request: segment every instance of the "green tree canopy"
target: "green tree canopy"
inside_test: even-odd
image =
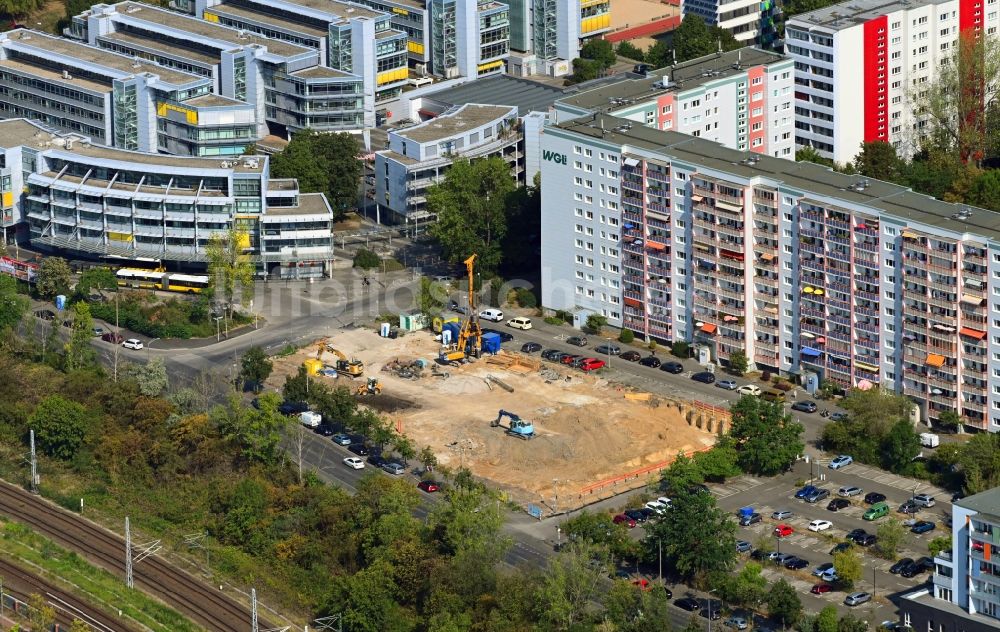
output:
[[[11,276],[0,274],[0,330],[7,330],[16,326],[21,320],[30,307],[30,300],[26,297],[17,293],[17,281]]]
[[[892,425],[881,443],[881,463],[884,468],[897,473],[902,473],[910,467],[913,460],[921,451],[919,436],[916,432],[912,423],[908,418],[900,418]]]
[[[40,296],[50,300],[60,294],[66,294],[69,290],[71,278],[71,270],[66,260],[60,257],[49,256],[42,259],[37,272],[36,281],[36,289]]]
[[[68,461],[74,457],[81,446],[88,426],[88,412],[82,405],[58,395],[50,395],[40,402],[29,418],[29,427],[35,430],[36,439],[41,450],[51,456]]]
[[[735,443],[740,466],[745,472],[761,475],[775,475],[788,469],[803,451],[804,446],[800,438],[803,428],[801,424],[793,420],[790,414],[785,413],[783,406],[779,403],[770,402],[754,396],[743,396],[731,406],[731,427],[729,435]]]
[[[353,266],[367,271],[379,267],[381,264],[381,258],[374,252],[365,248],[360,248],[355,254],[353,261]]]
[[[772,586],[767,598],[768,610],[772,618],[776,619],[784,625],[794,625],[802,615],[802,606],[801,601],[793,586],[784,579],[781,579]]]
[[[645,55],[642,50],[628,41],[622,41],[617,46],[616,51],[618,55],[639,62],[643,62],[645,59]]]
[[[730,32],[715,26],[709,27],[701,17],[689,12],[684,17],[680,25],[673,32],[674,51],[676,55],[676,61],[681,62],[716,53],[720,48],[724,51],[734,50],[742,46]],[[657,66],[662,62],[664,66],[671,61],[657,59]],[[655,55],[660,56],[658,51]]]
[[[996,211],[1000,211],[1000,170],[994,169],[990,169],[985,171],[975,180],[966,197],[966,201],[971,204],[984,208]]]
[[[856,582],[860,581],[864,569],[861,560],[854,547],[847,548],[847,550],[838,552],[833,555],[833,565],[840,582],[848,589],[854,586]]]
[[[117,278],[115,272],[109,268],[101,267],[95,267],[84,271],[80,275],[75,287],[76,296],[81,299],[86,298],[95,290],[99,293],[117,287]]]
[[[72,306],[73,320],[70,339],[66,346],[65,365],[67,372],[92,366],[96,360],[96,353],[91,343],[94,327],[89,305],[84,301],[78,301]]]
[[[289,419],[279,412],[278,407],[282,401],[277,393],[265,393],[258,398],[258,408],[249,408],[244,406],[236,393],[230,395],[226,404],[218,406],[212,411],[212,418],[224,437],[238,447],[242,456],[247,462],[267,465],[277,463],[282,455],[280,448],[281,430],[289,423]]]
[[[671,509],[659,520],[647,525],[645,543],[647,560],[657,560],[660,544],[665,557],[680,576],[688,579],[713,572],[729,570],[735,561],[736,555],[735,543],[736,523],[730,515],[717,507],[713,496],[696,488],[675,488],[670,491],[672,503]],[[698,524],[696,530],[690,527]]]
[[[746,354],[743,350],[735,350],[730,355],[730,370],[736,375],[741,376],[745,374],[749,367],[749,361]]]
[[[430,229],[431,234],[440,244],[448,261],[454,264],[462,262],[472,254],[477,254],[477,268],[483,272],[496,270],[502,258],[501,243],[508,230],[507,215],[509,199],[516,189],[516,183],[505,160],[498,157],[469,161],[465,159],[457,159],[448,171],[443,181],[430,187],[427,193],[427,206],[429,211],[437,216],[438,221]]]
[[[808,146],[797,150],[795,154],[795,160],[802,162],[810,162],[829,167],[835,166],[833,160],[823,157],[814,147]]]
[[[270,375],[273,369],[273,363],[262,348],[255,346],[251,346],[244,354],[241,359],[240,377],[245,382],[255,384],[255,391],[259,391],[264,382]]]
[[[892,182],[898,182],[902,175],[902,171],[905,165],[897,155],[895,147],[889,143],[882,141],[862,142],[860,151],[854,158],[853,167],[858,173],[867,177]]]
[[[602,70],[609,68],[616,63],[617,59],[614,48],[611,42],[600,38],[591,38],[584,43],[580,50],[580,56],[585,59],[596,61]]]
[[[236,300],[246,302],[253,297],[255,267],[245,250],[249,245],[249,236],[244,229],[233,228],[223,233],[217,233],[213,235],[205,249],[208,262],[208,272],[210,285],[216,298],[223,301],[227,315],[231,315]]]
[[[164,360],[158,356],[153,358],[144,364],[133,364],[128,366],[127,375],[135,381],[141,394],[148,397],[155,397],[160,395],[168,388],[169,380]]]
[[[908,529],[898,520],[891,518],[880,523],[877,528],[876,533],[878,540],[877,546],[882,555],[891,560],[895,560],[900,549],[905,546],[909,533]]]
[[[301,192],[317,192],[324,193],[334,212],[336,219],[342,218],[348,211],[356,206],[358,199],[362,166],[358,156],[360,148],[355,137],[347,133],[322,133],[307,129],[296,133],[283,151],[272,157],[270,165],[272,177],[281,178],[298,178]]]

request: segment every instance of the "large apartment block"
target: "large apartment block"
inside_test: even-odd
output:
[[[960,34],[971,31],[995,34],[999,23],[995,0],[853,0],[789,18],[785,30],[786,42],[785,51],[796,63],[796,142],[799,147],[814,147],[822,155],[842,164],[854,159],[863,142],[882,141],[892,143],[901,155],[908,156],[918,149],[926,121],[916,115],[915,97],[919,99],[921,86],[934,81],[936,69],[956,53]]]
[[[772,0],[681,0],[681,11],[683,15],[691,14],[699,16],[709,25],[717,26],[731,33],[738,41],[748,44],[758,44],[762,46],[769,46],[778,38],[775,22],[781,12],[780,4]]]
[[[714,361],[726,363],[734,350],[742,350],[759,368],[801,376],[807,389],[825,379],[849,388],[866,382],[904,393],[917,402],[924,418],[936,419],[945,410],[959,411],[967,427],[1000,432],[1000,323],[988,317],[1000,307],[1000,214],[945,203],[896,185],[838,173],[824,167],[726,148],[708,140],[632,124],[629,120],[598,114],[546,128],[542,141],[543,216],[542,221],[542,300],[544,307],[606,316],[611,324],[650,338],[688,341],[705,347]]]
[[[244,156],[229,160],[170,156],[123,150],[96,144],[78,134],[63,134],[23,119],[0,120],[0,182],[21,185],[18,189],[3,194],[4,230],[19,225],[33,245],[47,246],[73,256],[94,257],[146,258],[203,267],[207,261],[205,249],[212,237],[237,226],[248,232],[246,247],[260,268],[269,272],[288,271],[297,276],[317,276],[329,268],[332,257],[332,212],[323,194],[300,194],[296,180],[270,179],[267,156]]]
[[[192,72],[165,67],[77,42],[25,29],[17,29],[0,35],[0,112],[7,118],[27,117],[63,131],[81,133],[100,143],[133,150],[197,156],[239,155],[258,135],[253,108],[243,101],[214,94],[212,80]]]
[[[510,0],[511,24],[511,48],[522,53],[529,53],[533,62],[533,71],[544,71],[547,62],[559,60],[570,61],[578,57],[581,44],[585,40],[611,30],[611,13],[610,0]]]
[[[778,54],[748,47],[736,51],[714,54],[648,73],[646,77],[625,79],[565,97],[555,103],[555,121],[559,123],[600,112],[656,129],[674,131],[715,141],[731,148],[787,158],[794,157],[794,70],[792,61]]]
[[[954,502],[951,511],[952,547],[935,558],[935,572],[929,585],[903,596],[899,603],[902,624],[913,630],[932,630],[936,632],[994,632],[1000,628],[1000,488],[995,488]]]

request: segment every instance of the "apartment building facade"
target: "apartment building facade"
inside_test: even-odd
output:
[[[781,55],[756,48],[748,48],[715,54],[646,73],[645,77],[629,78],[563,98],[555,103],[555,121],[559,123],[601,112],[656,129],[674,131],[719,142],[727,147],[791,159],[794,155],[794,63]]]
[[[163,67],[80,43],[25,29],[16,29],[0,35],[0,113],[9,118],[27,117],[63,131],[84,134],[98,142],[126,149],[197,156],[238,155],[258,137],[253,110],[247,103],[213,94],[211,81],[194,73]]]
[[[935,419],[945,410],[957,410],[969,428],[1000,431],[1000,321],[990,316],[1000,309],[1000,214],[944,203],[892,184],[837,173],[819,166],[730,149],[703,139],[631,124],[625,119],[598,114],[546,128],[541,142],[544,215],[542,219],[542,304],[548,308],[605,315],[611,324],[660,341],[684,340],[705,347],[714,361],[726,364],[733,351],[740,350],[760,369],[799,376],[808,389],[827,379],[848,388],[869,383],[905,393],[917,403],[923,419]]]
[[[900,155],[909,156],[918,150],[928,122],[916,114],[922,93],[934,80],[939,69],[956,55],[960,35],[970,33],[994,35],[999,23],[996,0],[900,0],[892,2],[877,0],[853,0],[789,18],[786,24],[786,52],[796,63],[796,142],[799,147],[813,147],[822,155],[839,163],[846,163],[854,158],[863,142],[880,141],[891,143]]]
[[[772,45],[777,38],[775,21],[781,14],[781,6],[772,0],[681,0],[680,4],[682,15],[692,14],[699,16],[709,25],[717,26],[729,32],[740,42],[750,45],[756,44],[766,47]]]
[[[541,67],[536,70],[543,70],[546,63],[558,60],[569,61],[578,57],[582,42],[611,30],[611,8],[609,0],[511,0],[509,4],[511,16],[511,48],[521,53],[530,54],[533,64]]]
[[[953,502],[951,513],[952,547],[935,558],[935,571],[929,586],[902,596],[899,602],[902,623],[915,630],[933,630],[937,632],[994,632],[1000,628],[1000,499],[1000,488],[996,488]]]
[[[5,230],[20,225],[33,245],[56,249],[71,256],[147,258],[202,267],[207,262],[205,248],[213,236],[237,227],[248,231],[247,247],[258,265],[265,270],[294,270],[297,275],[317,275],[329,268],[332,257],[332,211],[323,194],[301,194],[294,180],[270,180],[267,156],[245,156],[233,159],[179,157],[123,150],[93,143],[79,134],[63,134],[23,119],[0,120],[0,168],[23,188],[3,196]]]

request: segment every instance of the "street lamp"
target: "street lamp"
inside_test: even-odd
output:
[[[553,478],[553,480],[554,488],[553,486],[554,500],[553,511],[558,514],[558,479]]]
[[[156,341],[160,339],[158,338],[153,338],[146,343],[145,348],[147,352],[147,361],[149,361],[150,357],[150,353],[149,353],[151,345]]]
[[[217,334],[217,341],[218,343],[221,339],[220,332],[220,327],[219,322],[222,318],[222,316],[215,316],[214,319],[216,324]]]
[[[712,624],[712,596],[716,590],[714,589],[708,591],[709,596],[707,601],[708,627],[708,632],[711,632]]]

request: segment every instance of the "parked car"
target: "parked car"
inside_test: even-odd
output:
[[[613,517],[613,524],[624,524],[628,528],[634,528],[637,524],[636,520],[628,516],[624,514],[618,514]]]
[[[527,330],[532,329],[532,322],[530,318],[524,317],[514,317],[516,318],[509,319],[506,324],[510,327],[523,330]]]
[[[783,523],[776,526],[774,530],[774,535],[779,538],[784,537],[790,536],[794,533],[794,529],[789,525]]]
[[[727,379],[716,382],[716,387],[725,389],[726,390],[737,390],[738,386],[735,380]]]
[[[640,352],[633,350],[623,352],[620,356],[621,359],[631,362],[638,362],[643,358]]]
[[[573,346],[584,347],[588,345],[588,340],[586,336],[572,336],[566,339],[566,343]]]
[[[923,556],[914,561],[914,562],[903,569],[900,573],[903,577],[911,578],[917,575],[934,569],[934,562],[932,558],[925,556]]]
[[[855,486],[843,486],[838,491],[838,495],[845,498],[859,495],[863,493],[863,489],[859,487]]]
[[[748,384],[742,386],[737,389],[738,394],[742,395],[761,396],[762,390],[759,386],[752,384]]]
[[[480,311],[479,318],[483,320],[487,320],[495,322],[501,322],[504,318],[503,312],[500,310],[491,308]]]
[[[647,520],[653,519],[659,517],[660,513],[649,507],[644,506],[638,509]]]
[[[809,523],[808,528],[811,531],[817,532],[822,531],[829,529],[833,526],[831,522],[827,520],[817,519],[819,520],[814,520]]]
[[[122,342],[122,347],[129,349],[136,350],[142,350],[144,347],[143,343],[139,339],[131,338]]]
[[[299,420],[301,424],[309,428],[318,429],[322,423],[322,415],[317,412],[307,410],[300,413],[299,416]]]
[[[845,537],[849,541],[854,541],[858,537],[862,536],[867,535],[866,530],[861,528],[855,528],[848,532]]]
[[[812,572],[813,575],[818,577],[823,575],[827,571],[833,568],[832,562],[826,562],[816,567]]]
[[[674,602],[676,606],[684,610],[689,611],[694,611],[699,609],[701,605],[700,601],[694,598],[689,597],[685,597],[679,599]]]
[[[575,361],[582,358],[587,357],[577,354],[563,354],[560,360],[561,364],[571,365]]]
[[[849,414],[841,412],[837,412],[830,415],[830,420],[834,422],[843,422],[849,419]]]
[[[93,336],[99,337],[103,336],[105,330],[101,327],[94,327],[92,331],[93,332]]]
[[[542,345],[535,342],[527,342],[522,345],[521,350],[524,353],[532,353],[542,350]]]
[[[830,583],[834,583],[839,581],[839,577],[834,568],[831,568],[826,571],[820,576],[821,581]]]
[[[854,592],[847,595],[843,603],[848,606],[857,606],[865,603],[871,600],[871,594],[867,592]]]
[[[513,334],[508,331],[497,330],[488,328],[483,328],[482,331],[483,334],[490,334],[488,333],[497,334],[500,338],[502,343],[511,342],[514,338]]]
[[[650,509],[657,513],[657,514],[662,515],[667,508],[667,506],[657,500],[648,501],[645,505],[645,507]]]
[[[303,412],[307,411],[309,407],[308,403],[304,402],[285,401],[278,407],[278,411],[283,414],[289,416],[298,415]]]
[[[725,621],[725,625],[726,625],[737,630],[744,630],[748,628],[748,623],[746,618],[738,616],[731,616]]]
[[[754,512],[754,513],[741,517],[739,523],[742,526],[749,526],[753,524],[761,522],[762,518],[761,514]]]
[[[440,483],[434,481],[424,480],[418,483],[417,487],[421,490],[428,493],[432,493],[440,491],[441,488]]]
[[[886,497],[885,495],[877,492],[870,492],[864,496],[864,502],[869,505],[885,501]]]
[[[809,413],[815,413],[818,407],[814,401],[808,400],[803,401],[799,401],[793,404],[790,409],[794,410]]]
[[[326,437],[332,436],[335,432],[333,427],[327,424],[320,424],[316,429],[315,427],[315,432],[321,436]]]
[[[603,344],[595,347],[594,350],[597,354],[604,355],[609,355],[616,356],[621,353],[621,349],[618,345],[612,344]]]
[[[699,615],[704,618],[712,620],[717,620],[721,619],[721,607],[717,607],[713,605],[714,606],[703,608],[699,613]]]
[[[935,506],[935,498],[931,495],[924,493],[920,493],[922,494],[917,494],[912,498],[913,502],[924,508],[929,508]]]
[[[923,534],[932,531],[936,528],[936,523],[929,521],[925,521],[921,520],[923,521],[919,521],[910,528],[911,532],[915,534]]]
[[[707,384],[711,384],[715,382],[716,378],[714,374],[710,372],[704,371],[692,375],[692,380]]]
[[[401,475],[405,473],[405,468],[403,464],[393,461],[387,461],[380,466],[386,472],[393,475]]]
[[[374,450],[368,455],[366,460],[368,464],[372,465],[374,467],[380,468],[388,461],[383,456],[381,452]]]
[[[646,521],[646,515],[638,509],[630,509],[623,512],[626,516],[634,520],[638,523],[642,523]]]
[[[551,360],[549,361],[559,362],[564,352],[556,349],[546,349],[541,354],[541,358],[545,360]]]
[[[827,510],[832,511],[838,511],[845,508],[850,506],[850,502],[843,498],[837,498],[830,501],[827,505]]]
[[[771,515],[772,519],[780,520],[784,520],[790,518],[794,515],[793,512],[789,510],[780,509],[774,511]]]
[[[854,540],[857,545],[864,547],[871,547],[877,543],[877,536],[873,534],[867,534],[863,536],[860,536]]]
[[[802,499],[816,491],[818,489],[815,485],[809,484],[803,487],[797,491],[793,496],[797,499]]]
[[[738,553],[743,553],[748,552],[752,550],[752,544],[745,540],[737,540],[736,545],[736,549]]]
[[[814,504],[829,497],[830,493],[828,489],[817,489],[812,493],[803,498],[807,503]]]
[[[844,467],[853,463],[853,457],[846,455],[839,455],[833,459],[830,463],[828,467],[835,470]]]
[[[898,574],[908,566],[914,562],[913,558],[904,557],[892,565],[888,571],[892,574]]]
[[[42,310],[38,310],[35,312],[35,316],[43,320],[50,321],[56,319],[56,315],[53,311],[44,309]]]
[[[646,356],[638,362],[643,366],[654,368],[660,368],[662,363],[660,359],[654,356]]]
[[[851,542],[844,542],[836,544],[831,550],[829,554],[832,555],[848,550],[852,547],[853,543]]]
[[[683,372],[684,368],[682,364],[678,362],[674,361],[667,361],[662,364],[660,370],[673,374],[679,374]]]
[[[809,591],[813,594],[820,595],[828,593],[833,591],[834,589],[832,585],[827,583],[821,583],[813,586]]]
[[[790,570],[801,570],[809,566],[809,562],[807,560],[794,556],[791,558],[786,560],[783,564],[784,567]]]
[[[897,511],[904,514],[914,514],[918,512],[921,507],[917,503],[912,500],[907,500],[900,505]]]
[[[353,453],[359,456],[367,456],[369,453],[368,447],[363,444],[358,443],[354,443],[347,446],[348,451]]]
[[[596,370],[605,367],[605,361],[593,358],[586,358],[581,364],[579,368],[584,372],[588,372]]]
[[[347,457],[343,459],[343,463],[347,466],[353,469],[364,469],[365,465],[364,461],[359,458],[355,457]]]
[[[112,343],[117,344],[124,342],[124,337],[119,334],[112,332],[108,332],[101,335],[101,340]]]

